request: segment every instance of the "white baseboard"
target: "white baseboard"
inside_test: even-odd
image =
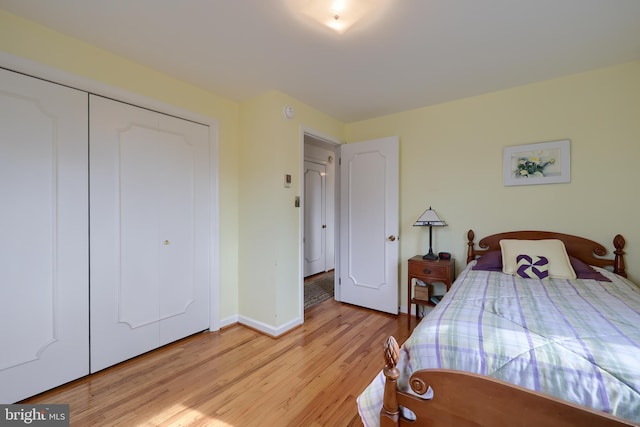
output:
[[[221,318],[219,325],[220,329],[240,322],[239,321],[238,315],[233,315],[226,318],[222,319]]]
[[[248,317],[243,316],[239,316],[238,321],[241,324],[251,328],[259,331],[270,336],[277,337],[281,335],[302,324],[303,324],[303,320],[299,318],[290,321],[283,325],[276,327],[267,324]]]

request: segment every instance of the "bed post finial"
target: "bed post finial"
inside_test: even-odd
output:
[[[468,244],[467,242],[468,247],[467,256],[467,264],[474,260],[475,259],[474,242],[475,235],[473,231],[474,230],[469,230],[467,234]]]
[[[613,243],[615,248],[614,255],[615,253],[614,266],[614,273],[624,277],[628,277],[627,276],[625,269],[624,257],[623,256],[625,253],[623,249],[626,243],[624,238],[619,234],[614,237]]]
[[[384,350],[385,366],[383,370],[385,378],[385,382],[383,400],[383,404],[380,415],[380,426],[384,427],[399,426],[399,407],[396,394],[397,388],[397,380],[399,377],[399,371],[397,367],[399,356],[399,347],[397,342],[393,336],[389,336],[384,344]]]

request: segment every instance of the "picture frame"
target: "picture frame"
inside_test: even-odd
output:
[[[570,182],[570,140],[561,140],[513,146],[504,147],[503,170],[504,186],[535,185],[543,184],[566,183]]]

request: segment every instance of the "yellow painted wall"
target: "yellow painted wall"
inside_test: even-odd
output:
[[[301,284],[300,247],[300,221],[301,209],[294,206],[295,196],[301,196],[301,144],[302,126],[339,139],[344,132],[342,123],[280,92],[274,91],[244,103],[241,108],[243,145],[240,156],[240,170],[241,182],[239,219],[240,263],[247,267],[240,269],[240,288],[239,295],[240,315],[250,317],[267,325],[282,326],[297,318],[302,320],[302,313],[299,313]],[[295,118],[287,119],[283,113],[283,107],[290,104],[295,110]],[[292,174],[291,188],[284,187],[285,174]]]
[[[78,40],[0,10],[0,50],[61,70],[210,117],[218,122],[219,135],[220,247],[220,317],[223,323],[233,321],[240,315],[250,320],[263,323],[266,329],[274,329],[303,318],[299,312],[301,284],[300,259],[299,209],[294,207],[294,197],[300,195],[301,131],[303,126],[337,138],[343,136],[344,124],[284,94],[274,91],[242,104],[234,102]],[[293,105],[296,111],[294,119],[286,119],[282,112],[284,105]],[[293,185],[284,189],[284,173],[292,174]]]
[[[431,204],[450,226],[433,231],[435,251],[452,251],[460,269],[464,263],[466,230],[473,228],[479,236],[506,230],[529,228],[553,230],[585,236],[607,244],[617,232],[627,237],[627,267],[632,279],[640,282],[640,232],[635,222],[640,207],[635,188],[640,182],[640,91],[640,61],[632,63],[346,125],[279,92],[271,92],[244,103],[237,103],[0,10],[0,50],[214,118],[219,123],[220,181],[221,319],[243,316],[277,328],[298,318],[300,264],[299,209],[293,207],[294,197],[300,194],[300,139],[302,125],[329,136],[355,141],[393,135],[400,136],[401,302],[405,302],[406,259],[427,249],[427,230],[411,227],[418,215]],[[504,187],[502,181],[502,151],[505,146],[569,138],[572,142],[572,181],[568,184]],[[297,111],[296,118],[287,121],[282,114],[283,105],[293,105]],[[284,188],[283,182],[286,172],[293,176],[292,188]]]
[[[0,50],[20,57],[138,94],[215,119],[219,123],[220,219],[220,314],[222,319],[236,316],[238,308],[238,211],[239,111],[239,104],[146,67],[57,32],[0,10]]]
[[[393,135],[400,136],[401,300],[406,306],[406,260],[414,255],[425,253],[428,247],[428,228],[411,227],[413,223],[430,204],[450,226],[434,230],[434,250],[453,252],[460,272],[466,261],[466,231],[472,228],[480,237],[502,231],[525,229],[541,229],[583,236],[604,244],[611,250],[614,235],[620,233],[627,239],[627,270],[631,279],[640,283],[640,227],[637,219],[640,212],[640,88],[640,60],[630,63],[378,118],[346,125],[347,142]],[[571,139],[571,182],[566,184],[504,187],[502,175],[503,147],[561,139]]]

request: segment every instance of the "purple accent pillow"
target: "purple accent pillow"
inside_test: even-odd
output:
[[[589,265],[574,257],[570,257],[570,261],[573,268],[576,274],[578,279],[593,279],[598,281],[611,282],[611,280],[606,277],[599,272],[594,269]]]
[[[476,260],[476,264],[472,268],[472,270],[493,271],[502,271],[502,258],[501,251],[491,251],[485,253]],[[587,264],[574,257],[570,256],[570,263],[576,274],[578,279],[590,279],[607,282],[611,282],[611,280],[597,271]]]
[[[472,268],[472,270],[495,271],[502,271],[502,258],[501,251],[491,251],[486,253],[481,256],[476,260],[476,264]]]
[[[549,274],[548,267],[549,269],[549,262],[547,258],[543,256],[534,256],[523,254],[521,254],[516,257],[517,267],[516,274],[522,278],[543,279],[548,278]]]

